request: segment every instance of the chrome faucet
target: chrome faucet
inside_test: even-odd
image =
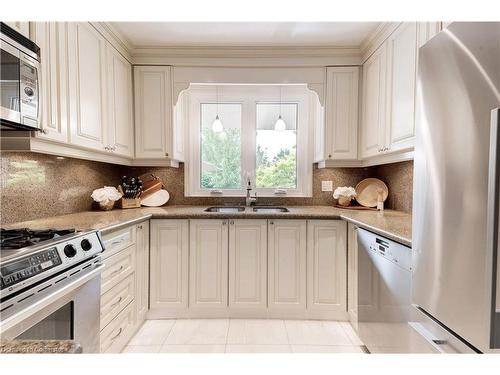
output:
[[[253,196],[252,198],[250,193],[252,189],[251,184],[250,178],[248,178],[247,184],[245,204],[248,206],[256,204],[257,200],[257,193],[255,193],[254,198]]]

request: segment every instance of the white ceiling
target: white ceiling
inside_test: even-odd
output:
[[[375,22],[238,22],[231,23],[227,22],[211,23],[207,22],[112,22],[111,24],[135,47],[199,47],[212,46],[217,47],[232,46],[293,46],[356,47],[375,30],[379,23]]]

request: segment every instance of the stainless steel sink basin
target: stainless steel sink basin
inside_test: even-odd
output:
[[[237,206],[232,207],[230,206],[213,206],[215,207],[210,207],[206,209],[205,208],[205,212],[215,212],[226,213],[243,212],[245,209],[245,207]]]
[[[284,207],[268,206],[257,206],[253,208],[254,213],[255,212],[259,212],[278,213],[284,213],[289,212],[288,208]]]

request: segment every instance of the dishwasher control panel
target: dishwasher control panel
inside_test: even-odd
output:
[[[363,232],[361,234],[366,238],[369,245],[370,250],[387,259],[405,269],[411,270],[411,248],[398,243],[365,230],[361,229],[358,230]]]

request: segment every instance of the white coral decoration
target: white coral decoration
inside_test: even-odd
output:
[[[352,187],[337,187],[334,192],[333,196],[336,200],[337,199],[342,196],[347,197],[354,197],[356,196],[356,192],[354,188]]]
[[[119,200],[122,196],[122,195],[115,187],[109,186],[105,186],[105,187],[94,190],[91,196],[92,197],[94,201],[101,203],[105,203],[109,201],[115,201]]]

